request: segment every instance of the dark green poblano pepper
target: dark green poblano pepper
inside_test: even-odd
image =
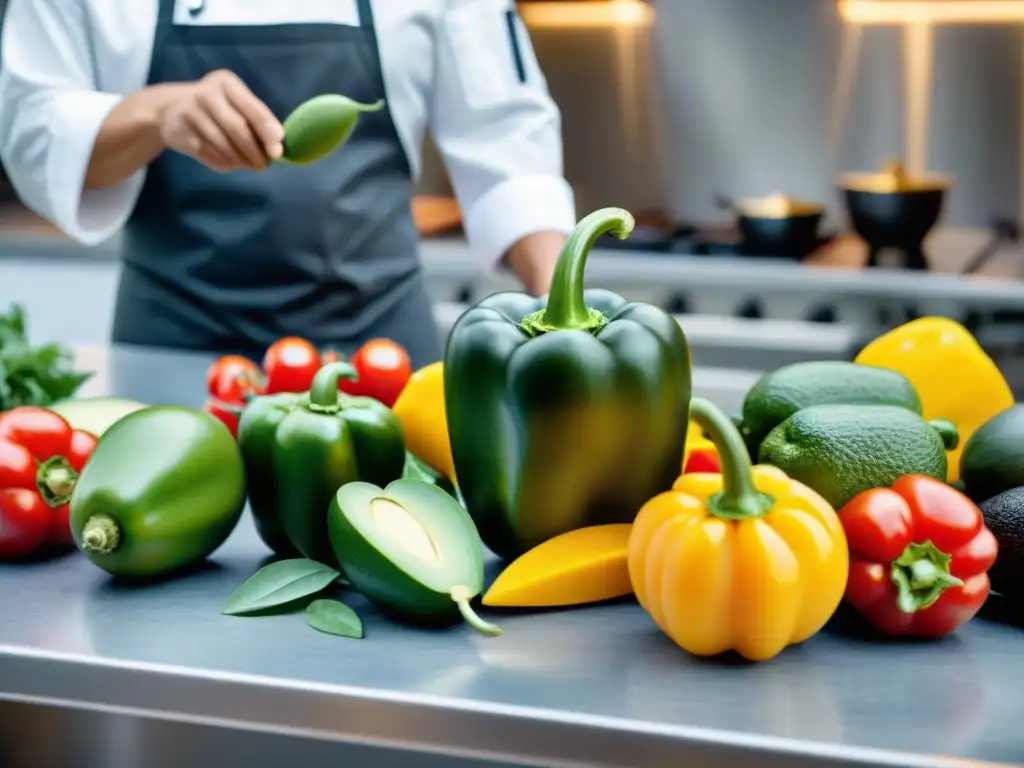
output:
[[[449,336],[444,360],[445,402],[455,468],[461,493],[486,545],[499,556],[510,559],[561,533],[595,524],[631,522],[642,505],[656,494],[669,489],[681,470],[691,392],[691,357],[684,333],[672,316],[652,305],[628,301],[607,290],[584,290],[584,267],[589,250],[603,232],[624,240],[632,231],[634,219],[626,210],[608,207],[584,217],[561,251],[547,299],[511,292],[490,295],[461,316]]]

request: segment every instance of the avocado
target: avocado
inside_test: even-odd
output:
[[[973,433],[963,449],[960,462],[960,474],[969,497],[976,501],[984,501],[1009,489],[1024,486],[1024,405],[1015,405],[993,417]]]
[[[999,545],[999,552],[996,562],[988,572],[993,589],[1008,598],[1019,599],[1024,597],[1024,487],[1016,487],[1004,491],[979,505],[986,524],[996,538]]]
[[[817,405],[798,411],[772,430],[760,445],[758,461],[777,467],[817,492],[837,510],[860,492],[874,488],[891,486],[899,477],[911,474],[924,474],[945,481],[947,474],[946,450],[956,445],[956,431],[952,424],[943,420],[926,421],[909,409],[891,405]]]
[[[365,482],[350,482],[341,487],[332,500],[328,514],[328,526],[330,541],[341,568],[352,587],[389,613],[411,621],[447,621],[461,616],[475,629],[486,634],[499,634],[501,629],[478,618],[468,603],[483,590],[483,545],[475,525],[466,510],[450,495],[434,484],[417,479],[399,479],[384,488]]]
[[[239,520],[245,504],[246,488],[243,460],[234,439],[219,420],[203,411],[175,406],[152,406],[124,416],[108,429],[100,440],[79,477],[70,501],[70,524],[75,543],[90,561],[116,576],[146,578],[165,575],[203,560],[225,542]]]
[[[901,374],[891,370],[844,361],[816,361],[791,364],[768,373],[760,378],[746,396],[742,411],[742,431],[748,444],[759,445],[769,432],[799,410],[816,405],[839,404],[887,405],[902,407],[918,415],[922,414],[922,404],[913,384]]]

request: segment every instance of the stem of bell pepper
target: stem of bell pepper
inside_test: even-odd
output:
[[[898,591],[897,605],[900,610],[906,613],[912,613],[927,608],[936,602],[947,587],[963,585],[962,580],[949,574],[951,555],[942,552],[929,540],[922,543],[910,543],[900,556],[891,563],[891,578]]]
[[[354,382],[358,380],[358,374],[356,370],[350,363],[338,361],[330,363],[320,368],[314,376],[309,393],[309,408],[314,411],[325,413],[334,413],[341,409],[344,401],[339,391],[339,379],[346,379]]]
[[[561,250],[555,267],[546,307],[524,318],[522,322],[523,330],[531,336],[554,330],[581,330],[595,333],[608,322],[600,311],[588,307],[584,299],[584,279],[587,256],[597,239],[603,234],[608,233],[619,239],[626,239],[634,228],[635,220],[629,212],[620,208],[604,208],[590,214],[581,220]]]
[[[722,470],[723,490],[709,498],[707,503],[709,512],[716,517],[733,520],[760,517],[767,513],[775,502],[769,495],[757,491],[753,481],[752,468],[748,450],[739,432],[728,417],[709,401],[698,397],[691,402],[690,415],[715,445]]]

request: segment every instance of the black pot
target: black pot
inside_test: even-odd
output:
[[[924,270],[929,267],[923,249],[923,243],[941,215],[945,194],[950,182],[945,177],[937,176],[916,180],[909,179],[901,165],[892,164],[883,173],[849,176],[841,185],[852,227],[869,247],[868,266],[877,266],[881,251],[892,250],[901,254],[906,268]]]
[[[740,250],[744,255],[786,258],[800,260],[821,245],[823,240],[818,231],[825,210],[819,205],[795,201],[783,195],[777,194],[764,198],[735,202],[730,198],[719,195],[716,199],[718,207],[734,212],[740,236]]]
[[[824,212],[818,211],[813,213],[797,214],[776,218],[753,216],[742,213],[738,215],[738,224],[743,252],[750,255],[798,259],[802,259],[822,244],[818,229]]]

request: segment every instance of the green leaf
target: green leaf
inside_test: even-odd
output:
[[[70,350],[53,343],[32,347],[27,336],[24,309],[15,304],[6,314],[0,314],[0,411],[23,405],[48,406],[57,400],[71,397],[92,374],[73,371],[73,356]]]
[[[237,615],[255,612],[286,604],[321,591],[337,579],[340,572],[318,562],[301,558],[273,562],[258,571],[232,593],[222,611],[223,615]]]
[[[318,631],[334,635],[359,639],[363,637],[363,626],[359,617],[350,607],[338,601],[326,599],[319,599],[312,602],[307,609],[307,619],[310,626]]]

